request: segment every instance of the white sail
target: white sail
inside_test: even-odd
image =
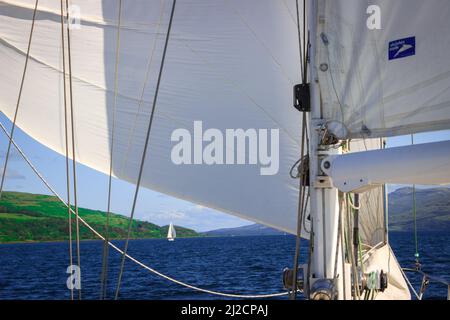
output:
[[[167,238],[170,240],[174,240],[176,237],[176,231],[172,222],[171,222],[169,226],[168,231]]]
[[[420,132],[446,129],[450,129],[450,61],[447,56],[450,49],[450,8],[448,0],[402,0],[388,1],[376,0],[372,1],[348,0],[333,1],[319,0],[317,43],[317,54],[314,63],[318,71],[324,118],[342,123],[348,129],[346,137],[382,137]]]
[[[295,0],[260,0],[186,0],[177,2],[171,35],[141,185],[148,188],[273,227],[291,233],[296,233],[298,194],[298,180],[289,178],[289,170],[300,156],[301,114],[292,107],[292,87],[300,82],[300,68],[298,47]],[[107,174],[109,170],[112,129],[118,14],[118,0],[71,0],[75,25],[70,31],[76,152],[76,161]],[[131,182],[136,182],[169,18],[172,1],[147,0],[143,1],[123,1],[118,68],[118,92],[115,120],[113,176]],[[61,154],[65,153],[62,60],[59,1],[41,0],[39,3],[26,78],[17,120],[18,126],[36,140]],[[204,129],[272,129],[279,129],[279,172],[274,175],[261,175],[261,165],[175,165],[171,159],[171,133],[180,127],[193,132],[193,121],[201,121]],[[34,0],[8,0],[0,2],[0,110],[12,120],[24,63],[34,5]]]

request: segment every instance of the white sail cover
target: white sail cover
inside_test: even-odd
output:
[[[387,289],[383,292],[377,292],[374,298],[376,300],[411,300],[411,295],[407,284],[402,273],[401,267],[398,262],[389,244],[386,244],[380,247],[375,248],[366,253],[363,258],[364,269],[366,274],[375,271],[382,271],[388,274],[388,284]]]
[[[382,137],[445,129],[450,129],[450,61],[449,57],[450,45],[450,6],[448,0],[397,0],[393,1],[379,0],[368,1],[352,0],[318,0],[318,10],[317,55],[314,63],[318,71],[323,110],[325,118],[343,123],[348,131],[347,137]],[[373,29],[379,21],[381,29]]]
[[[295,0],[178,0],[163,74],[141,186],[148,188],[289,232],[296,233],[298,194],[298,180],[289,178],[289,170],[300,156],[301,114],[292,107],[292,87],[300,82],[300,73]],[[109,173],[114,103],[114,88],[119,0],[70,0],[74,22],[79,18],[80,25],[70,30],[76,151],[77,161],[104,173]],[[172,0],[123,0],[118,67],[118,92],[115,119],[113,166],[114,176],[132,183],[136,182],[172,4]],[[60,1],[40,0],[38,8],[29,61],[17,122],[18,126],[34,139],[61,154],[65,154],[62,56],[60,14]],[[171,141],[171,133],[180,127],[193,132],[194,121],[202,121],[203,129],[215,128],[223,132],[227,129],[279,129],[279,172],[274,175],[261,175],[260,165],[175,165],[171,159],[171,151],[175,143]],[[0,110],[12,120],[16,105],[34,7],[35,0],[0,0]]]

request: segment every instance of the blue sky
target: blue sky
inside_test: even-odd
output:
[[[141,188],[135,214],[135,218],[152,222],[161,225],[168,225],[172,220],[174,224],[192,228],[198,231],[205,231],[225,227],[234,227],[249,224],[250,222],[175,198],[143,188]],[[65,199],[66,195],[65,158],[57,153],[47,148],[34,140],[17,128],[14,135],[15,141],[56,191]],[[80,164],[77,165],[78,197],[79,206],[93,209],[106,210],[107,206],[107,196],[108,176]],[[5,190],[10,190],[33,193],[50,194],[48,190],[12,146],[5,184]],[[135,189],[134,185],[114,178],[112,192],[112,212],[129,215]],[[8,143],[8,139],[0,128],[0,168],[3,168]],[[0,113],[0,122],[10,130],[11,123],[4,115]]]
[[[243,226],[251,222],[241,219],[143,188],[141,188],[135,215],[137,219],[146,220],[161,225],[165,225],[171,222],[200,231],[205,231],[218,228]],[[15,133],[15,140],[51,185],[65,198],[66,193],[65,174],[65,158],[33,140],[18,128]],[[83,165],[78,165],[77,169],[79,206],[93,209],[106,210],[108,177]],[[11,190],[34,193],[50,194],[46,188],[16,151],[12,148],[5,184],[5,190]],[[131,184],[114,178],[113,185],[112,212],[129,215],[135,188]],[[450,130],[415,135],[415,143],[450,140]],[[411,144],[411,136],[403,136],[388,139],[388,147],[392,147]],[[4,134],[0,131],[0,166],[3,167],[8,140]],[[9,130],[11,123],[4,115],[0,113],[0,120]]]

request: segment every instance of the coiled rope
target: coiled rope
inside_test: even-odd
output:
[[[227,293],[205,289],[186,283],[164,274],[154,269],[133,257],[126,253],[108,240],[108,245],[119,253],[123,255],[127,258],[141,267],[162,278],[179,285],[196,291],[214,295],[233,298],[250,299],[257,299],[279,297],[288,295],[290,293],[285,292],[266,294],[248,295]],[[12,144],[32,170],[54,196],[58,198],[66,207],[68,207],[67,203],[62,198],[50,184],[46,180],[43,176],[33,164],[20,147],[16,143],[12,138],[11,140]],[[78,216],[78,220],[101,240],[105,241],[105,237],[103,236],[82,218]],[[6,136],[10,139],[9,133],[0,121],[0,127]],[[75,215],[75,211],[71,208],[69,208],[71,213]]]

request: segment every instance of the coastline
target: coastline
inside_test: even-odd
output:
[[[29,244],[50,243],[67,243],[70,241],[68,240],[27,240],[25,241],[16,241],[4,242],[0,242],[0,245],[17,244]],[[163,240],[167,239],[165,237],[155,238],[147,238],[143,237],[145,238],[130,238],[130,240]],[[97,239],[80,239],[80,242],[89,242],[98,241],[103,242],[104,240],[96,238]],[[203,238],[208,238],[208,236],[193,236],[189,237],[178,237],[175,239]],[[110,239],[110,241],[124,241],[127,239],[125,238],[113,238],[115,239]],[[75,239],[71,241],[75,242]]]

